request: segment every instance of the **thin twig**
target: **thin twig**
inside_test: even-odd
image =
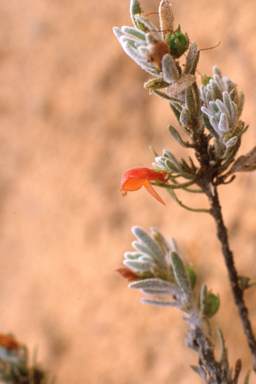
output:
[[[229,278],[234,297],[235,303],[237,307],[238,311],[249,346],[250,347],[253,359],[253,367],[256,372],[256,341],[254,336],[252,330],[251,324],[249,318],[248,310],[245,304],[243,296],[244,292],[239,284],[239,279],[236,268],[234,262],[233,254],[229,247],[228,237],[227,230],[224,224],[221,209],[217,192],[217,189],[215,188],[214,192],[209,199],[211,207],[211,214],[216,222],[217,230],[217,235],[221,243],[222,247],[222,251],[228,271]]]

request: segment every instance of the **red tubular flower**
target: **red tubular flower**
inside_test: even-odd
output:
[[[156,181],[165,182],[168,178],[167,172],[163,171],[155,171],[148,168],[141,167],[139,168],[134,168],[126,171],[122,177],[121,182],[121,187],[120,192],[135,191],[139,189],[144,186],[150,194],[160,202],[165,205],[164,201],[161,198],[155,190],[150,183],[150,181]]]

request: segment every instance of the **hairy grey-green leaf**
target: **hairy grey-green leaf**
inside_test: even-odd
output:
[[[217,139],[219,139],[219,137],[217,133],[213,128],[210,123],[208,116],[207,116],[203,114],[202,116],[203,120],[205,126],[211,134],[211,135]]]
[[[211,116],[210,119],[210,123],[216,132],[218,132],[219,127],[219,123],[216,117],[215,116]]]
[[[156,90],[154,90],[153,93],[157,95],[157,96],[162,98],[163,99],[170,101],[171,101],[171,97],[166,94],[166,93]]]
[[[130,10],[131,18],[133,22],[136,27],[140,27],[136,21],[135,16],[135,15],[140,14],[142,14],[142,9],[138,0],[131,0],[130,5]]]
[[[181,167],[177,168],[169,159],[166,159],[166,170],[170,172],[173,172],[178,173],[182,171]]]
[[[208,118],[212,118],[210,117],[214,116],[214,112],[210,110],[204,106],[203,107],[202,105],[201,110]]]
[[[187,74],[183,75],[176,81],[171,84],[167,89],[167,94],[170,96],[176,96],[183,92],[184,91],[196,81],[196,79],[195,75],[191,74]]]
[[[196,69],[199,59],[200,52],[201,51],[197,50],[197,46],[195,42],[192,42],[190,45],[186,60],[186,63],[183,72],[185,74],[195,74]]]
[[[186,148],[188,148],[190,146],[188,142],[184,142],[181,137],[177,130],[172,126],[170,124],[168,127],[169,132],[174,139],[182,146]],[[182,125],[184,125],[183,123]],[[181,117],[180,118],[181,120]]]
[[[210,85],[212,92],[213,98],[214,100],[221,99],[222,97],[222,87],[220,88],[216,80],[217,78],[218,77],[214,77],[214,81],[212,78],[210,81]]]
[[[149,73],[154,74],[156,73],[156,70],[148,63],[146,58],[141,56],[139,53],[139,51],[132,46],[130,45],[128,41],[122,42],[122,40],[124,37],[123,35],[120,39],[120,42],[126,54],[132,58],[136,63]]]
[[[179,255],[175,252],[172,251],[170,254],[172,264],[176,280],[179,286],[182,291],[186,296],[188,301],[192,303],[192,290],[189,278],[186,270],[182,260]]]
[[[198,100],[196,93],[196,89],[193,87],[194,83],[193,85],[187,88],[185,94],[185,98],[186,106],[190,113],[190,115],[194,116],[197,114],[198,106],[197,104]]]
[[[225,144],[227,148],[232,147],[237,143],[237,138],[238,140],[237,136],[233,136],[235,137],[230,138]]]
[[[135,17],[136,22],[142,24],[146,29],[147,30],[151,32],[154,32],[155,35],[158,36],[159,39],[161,39],[161,35],[158,31],[157,27],[149,20],[143,15],[141,14],[137,14],[133,17]]]
[[[178,287],[175,283],[168,282],[158,278],[150,278],[148,279],[140,280],[132,283],[128,286],[131,288],[141,289],[146,290],[153,290],[157,292],[165,292],[165,294],[172,294],[176,292]]]
[[[151,257],[153,261],[154,258],[154,254],[150,248],[145,244],[137,241],[133,241],[132,244],[133,246],[136,250],[141,252],[143,254],[152,256]]]
[[[204,315],[206,310],[207,293],[207,288],[206,284],[203,284],[201,290],[200,289],[199,304],[199,308],[201,315]]]
[[[227,370],[229,369],[228,356],[228,351],[225,345],[224,337],[223,336],[222,331],[218,328],[217,327],[218,338],[219,336],[220,347],[221,351],[220,362],[223,368]]]
[[[179,74],[175,61],[171,55],[169,54],[165,54],[162,60],[162,64],[163,78],[167,83],[172,83],[179,78]]]
[[[164,157],[168,157],[166,158],[171,161],[171,162],[175,167],[181,171],[182,171],[182,169],[178,161],[172,153],[168,150],[164,149],[163,151]]]
[[[193,61],[191,67],[190,65],[189,73],[194,75],[196,71],[197,66],[199,61],[200,54],[200,50],[197,50]]]
[[[168,253],[172,250],[170,245],[168,243],[164,237],[156,228],[152,227],[151,229],[152,235],[154,239],[164,251],[165,253],[170,254]]]
[[[179,124],[181,125],[180,122],[180,114],[182,110],[182,106],[181,109],[177,106],[180,104],[176,103],[173,103],[172,100],[169,104]]]
[[[183,73],[190,73],[190,70],[193,64],[197,50],[197,46],[195,42],[192,42],[190,45],[187,56],[186,61],[186,62]]]
[[[121,29],[124,34],[129,35],[136,38],[140,40],[146,41],[146,37],[145,33],[141,31],[136,28],[129,27],[127,26],[123,26]]]
[[[156,78],[158,79],[151,79],[144,83],[144,88],[148,89],[152,92],[157,90],[160,89],[166,88],[169,84],[166,82],[161,78]],[[170,99],[168,95],[168,100]]]
[[[222,77],[222,74],[220,70],[217,66],[214,66],[213,69],[213,74],[218,76],[221,77]]]
[[[209,105],[214,115],[215,114],[219,112],[219,108],[216,101],[211,101],[210,100]]]
[[[129,45],[129,47],[134,49],[137,55],[137,57],[139,57],[144,60],[145,64],[146,62],[146,58],[143,58],[140,54],[140,53],[137,49],[136,44],[136,40],[128,36],[124,35],[122,35],[119,40],[123,48],[125,43]]]
[[[252,171],[256,169],[256,145],[252,150],[245,155],[240,156],[234,163],[229,172],[229,174],[231,174],[237,172],[245,172]]]
[[[216,100],[216,103],[220,112],[226,114],[226,115],[229,120],[231,119],[231,115],[230,115],[228,110],[224,103],[220,100]]]
[[[123,33],[118,27],[114,27],[113,30],[113,31],[115,35],[118,39],[119,40],[122,35],[123,37]]]
[[[170,106],[174,108],[180,113],[181,113],[183,109],[183,108],[182,104],[177,102],[173,101],[174,97],[171,98],[172,100],[170,104],[172,105]]]
[[[135,226],[132,229],[133,234],[144,244],[146,245],[151,252],[150,252],[161,267],[165,265],[164,258],[165,255],[163,251],[158,245],[147,232],[143,229]]]
[[[238,118],[241,114],[243,109],[244,103],[244,96],[243,92],[240,91],[239,94],[239,100],[237,104],[237,106]]]
[[[128,259],[133,260],[138,259],[141,255],[141,253],[139,253],[135,251],[136,252],[125,252],[124,255],[125,259]]]
[[[231,102],[233,100],[231,100],[229,95],[227,91],[226,91],[222,93],[223,97],[223,100],[224,104],[226,107],[229,113],[229,116],[233,116],[232,115],[231,109],[232,111]]]
[[[141,271],[143,272],[150,271],[151,269],[151,263],[149,262],[137,260],[124,260],[123,263],[125,265],[128,267],[133,268],[131,269]]]
[[[180,116],[180,122],[182,126],[189,128],[189,122],[190,114],[188,109],[187,108],[183,108],[181,113]]]
[[[218,127],[221,132],[228,132],[230,128],[229,129],[229,124],[227,115],[224,113],[222,113],[220,119]]]
[[[141,298],[141,302],[145,304],[149,304],[158,306],[171,307],[175,307],[180,306],[179,303],[171,301],[167,301],[159,299],[149,299],[143,298],[142,300]]]
[[[225,146],[220,140],[216,139],[214,139],[214,146],[216,150],[216,153],[218,158],[223,158],[224,160],[226,153],[227,155],[227,150]]]

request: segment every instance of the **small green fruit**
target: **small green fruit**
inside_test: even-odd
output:
[[[188,48],[189,44],[189,40],[187,35],[180,32],[179,30],[168,36],[168,42],[170,50],[171,55],[175,58],[178,58],[182,56]]]

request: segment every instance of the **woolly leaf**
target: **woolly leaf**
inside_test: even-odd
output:
[[[159,306],[172,307],[179,306],[179,303],[171,301],[167,301],[159,299],[145,299],[145,298],[140,301],[145,304],[149,304]]]
[[[211,135],[217,139],[219,139],[219,137],[217,133],[214,129],[210,123],[208,116],[207,117],[204,113],[202,116],[203,120],[205,126],[211,134]],[[203,109],[202,107],[202,111],[205,112]]]
[[[124,260],[123,264],[124,263],[127,267],[134,269],[132,270],[137,270],[143,272],[150,271],[152,263],[144,261],[136,260]]]
[[[245,172],[252,171],[256,169],[256,145],[252,150],[245,155],[239,157],[234,163],[229,172],[229,174],[231,174],[237,172]]]
[[[221,132],[228,132],[230,128],[229,129],[229,124],[227,115],[223,113],[222,112],[220,119],[219,125],[218,127]]]
[[[186,269],[188,275],[190,280],[191,287],[193,290],[195,286],[197,281],[197,277],[195,272],[191,266],[187,266]]]
[[[176,81],[171,84],[167,89],[167,94],[170,96],[176,96],[183,92],[184,91],[196,81],[196,79],[195,75],[191,74],[186,74],[181,77]]]
[[[182,146],[188,148],[190,147],[190,144],[188,142],[184,142],[181,137],[177,130],[172,126],[169,125],[168,128],[169,132],[174,139]]]
[[[143,13],[142,9],[138,0],[131,0],[130,6],[130,10],[131,18],[134,24],[134,26],[141,30],[145,32],[147,31],[147,28],[146,28],[136,20],[135,15],[141,14]]]
[[[188,128],[189,128],[189,122],[190,114],[188,109],[187,108],[183,108],[181,113],[180,116],[180,124],[185,127]]]
[[[199,302],[200,313],[204,316],[211,318],[215,313],[216,314],[219,308],[220,302],[219,296],[215,295],[207,290],[207,286],[203,283],[202,289],[201,287]]]
[[[170,254],[172,264],[176,280],[181,290],[186,296],[189,302],[193,301],[192,300],[192,290],[189,278],[185,267],[182,260],[179,255],[175,252],[172,251]]]
[[[138,29],[130,27],[124,26],[122,28],[122,32],[126,34],[127,35],[129,35],[136,38],[140,40],[146,41],[146,37],[144,32],[138,30]]]
[[[129,285],[130,288],[140,289],[147,290],[154,290],[155,292],[160,294],[160,293],[168,295],[173,294],[177,291],[177,285],[173,283],[157,278],[151,278],[149,279],[144,279],[136,282]]]
[[[147,246],[154,258],[158,263],[159,265],[164,266],[165,264],[164,260],[165,254],[161,248],[158,245],[146,231],[139,227],[134,226],[132,229],[133,234],[143,243]]]
[[[162,60],[162,64],[163,78],[167,83],[172,83],[179,78],[179,74],[175,61],[171,55],[169,54],[165,54]]]
[[[149,89],[151,91],[157,91],[155,90],[166,88],[169,84],[166,82],[161,78],[157,78],[155,79],[151,79],[144,84],[144,88]],[[169,100],[169,95],[168,98]]]
[[[218,327],[217,330],[217,331],[219,339],[221,352],[220,362],[223,368],[225,368],[227,370],[229,369],[228,356],[228,352],[226,347],[225,344],[224,338],[222,332]]]
[[[124,257],[126,258],[124,259],[129,259],[133,260],[138,259],[141,255],[141,253],[139,253],[135,251],[136,252],[125,252]]]

